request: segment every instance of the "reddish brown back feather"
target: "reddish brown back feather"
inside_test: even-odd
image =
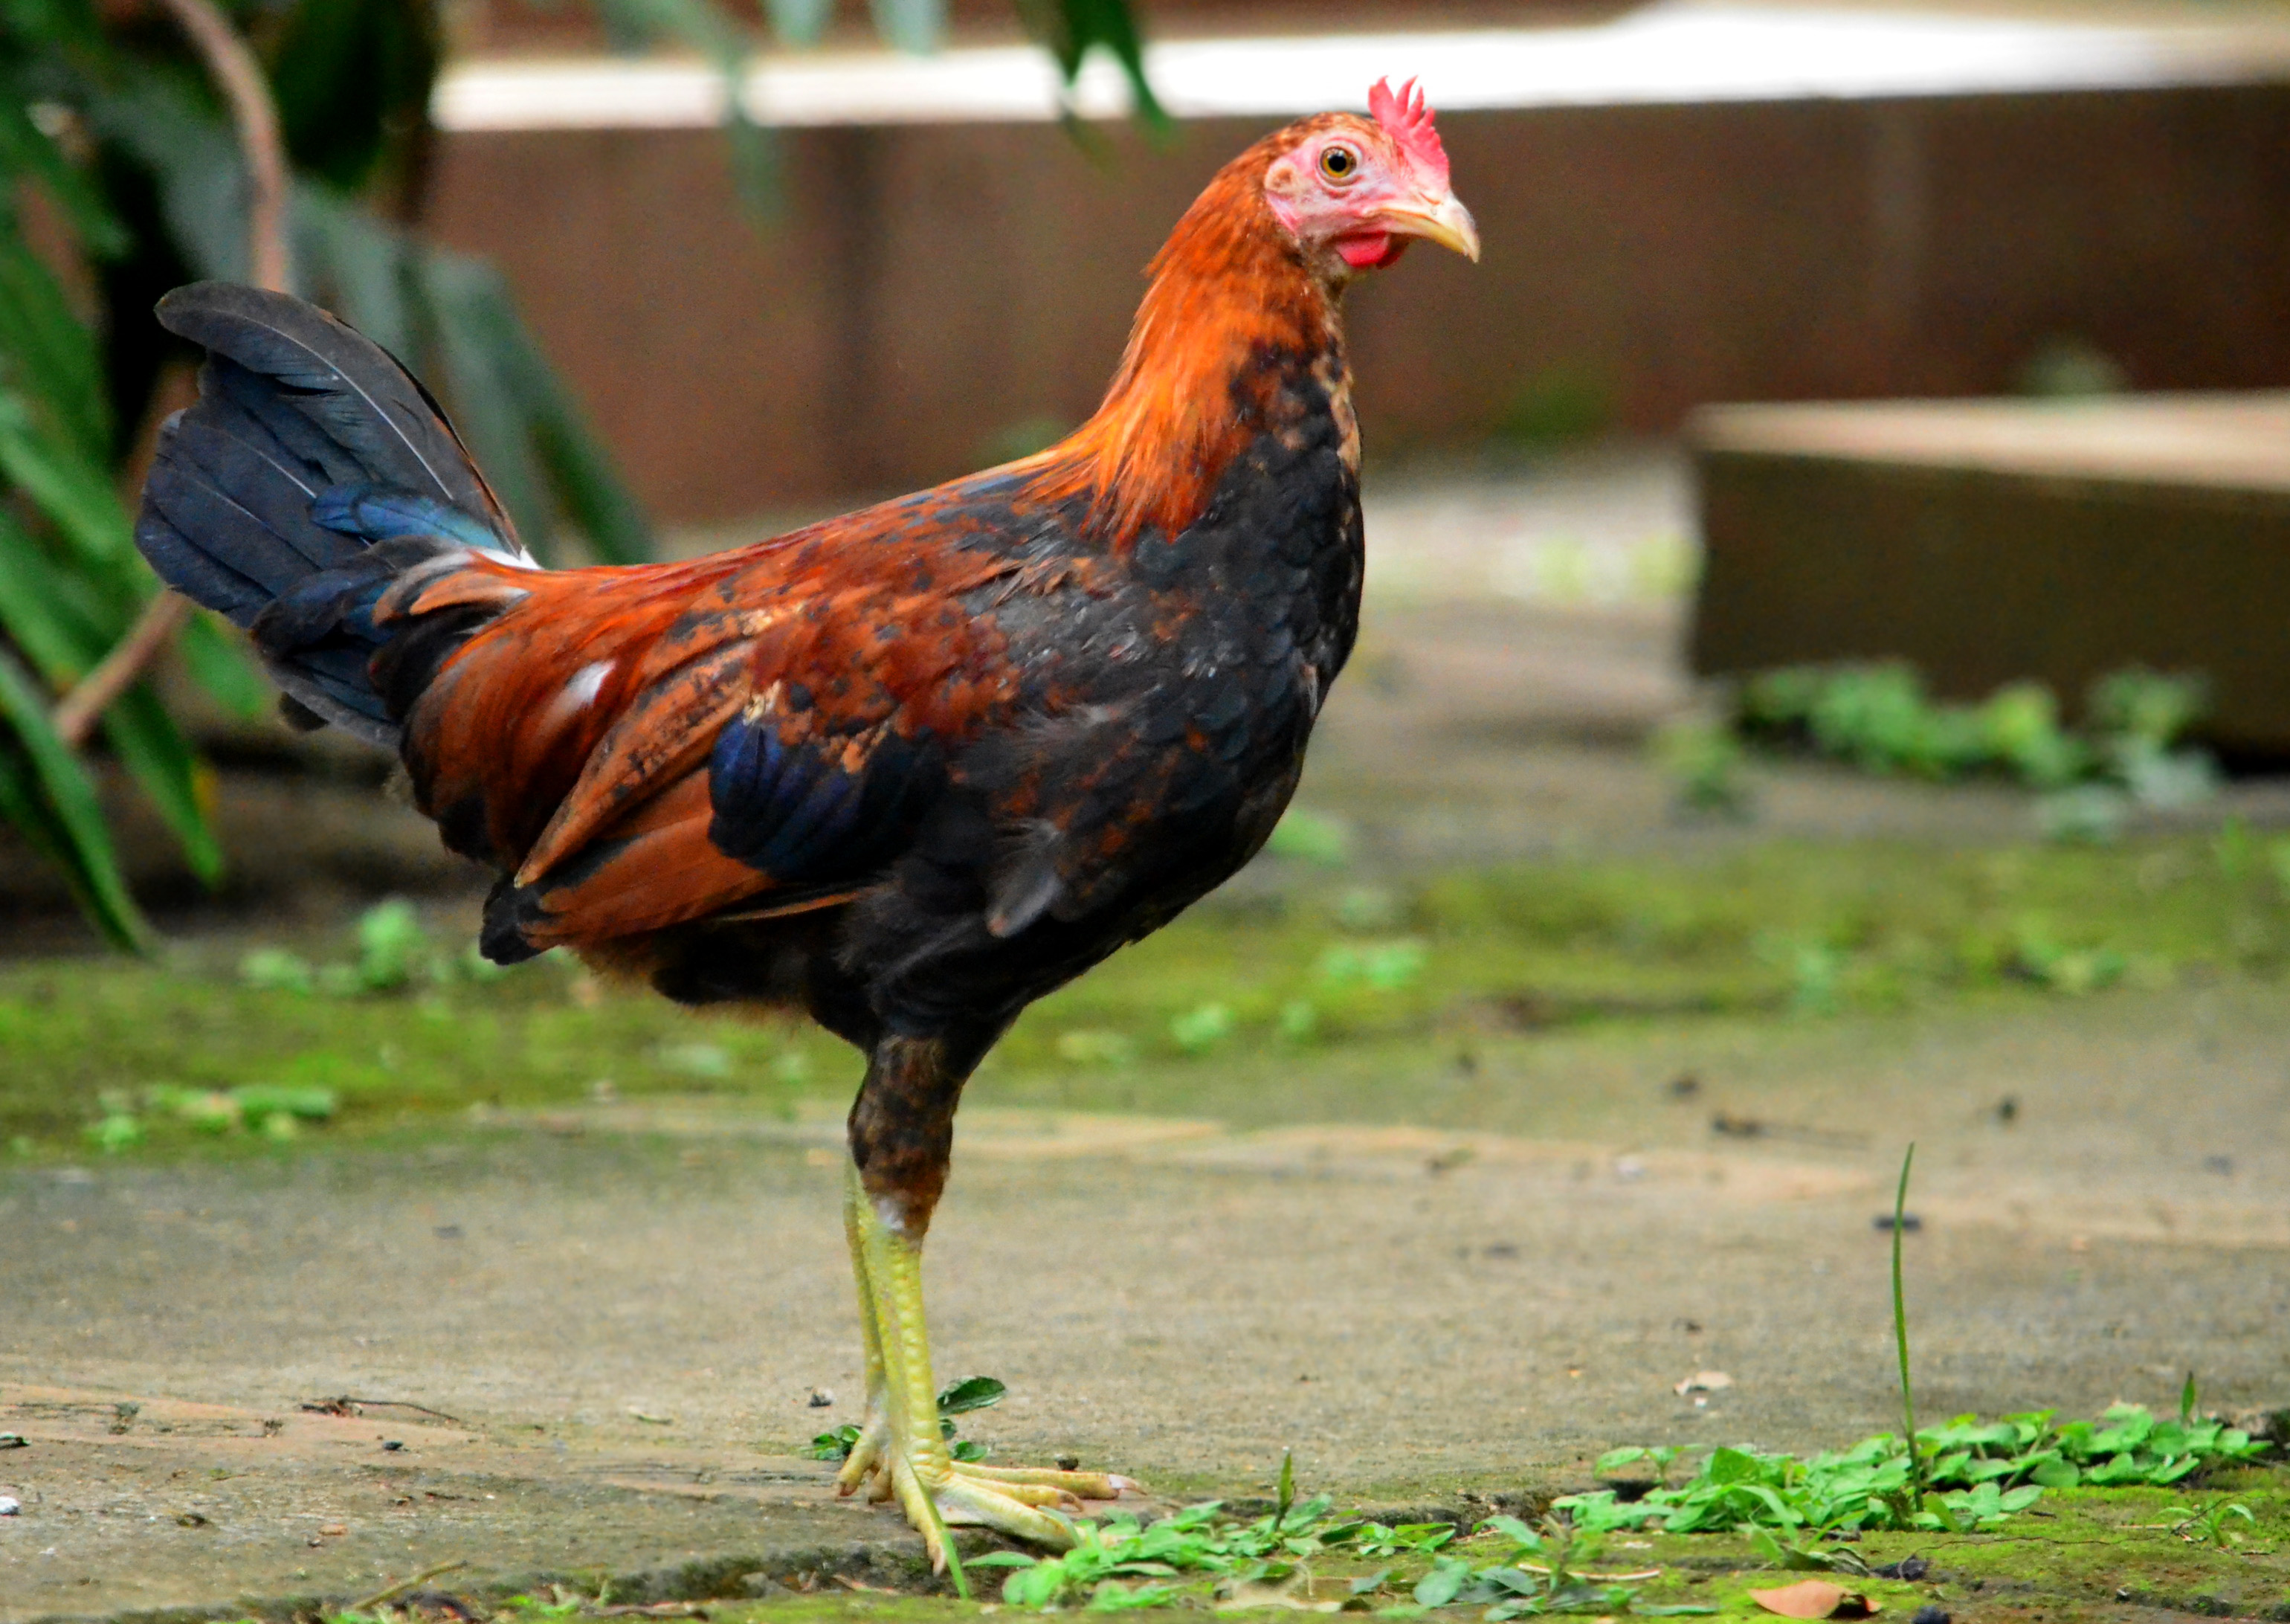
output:
[[[1014,701],[1017,680],[991,628],[962,612],[959,596],[1018,568],[995,553],[960,548],[946,503],[924,500],[868,510],[782,539],[689,564],[540,573],[477,560],[385,612],[385,619],[469,602],[508,604],[448,660],[408,718],[408,756],[422,810],[436,816],[474,801],[494,861],[540,893],[552,919],[534,935],[536,945],[607,939],[705,916],[773,889],[778,881],[716,851],[709,839],[709,761],[722,725],[746,709],[776,719],[783,744],[832,748],[853,768],[888,732],[960,740]],[[617,849],[554,891],[548,876],[607,844]],[[586,700],[573,684],[601,664]]]

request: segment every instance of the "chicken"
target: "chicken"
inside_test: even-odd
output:
[[[537,567],[434,400],[391,357],[330,316],[287,296],[208,283],[168,294],[160,322],[207,350],[198,402],[165,428],[146,488],[137,544],[166,582],[244,626],[302,724],[333,724],[397,752],[447,847],[495,869],[480,946],[502,964],[561,947],[686,1004],[770,1006],[803,1012],[868,1057],[849,1122],[845,1218],[860,1302],[869,1408],[838,1486],[897,1502],[943,1565],[942,1524],[981,1524],[1054,1547],[1071,1539],[1058,1509],[1135,1486],[1116,1476],[954,1461],[938,1429],[919,1268],[965,1079],[1026,1005],[1166,923],[1259,851],[1292,796],[1315,719],[1355,640],[1363,567],[1356,426],[1339,312],[1345,284],[1422,238],[1477,258],[1477,237],[1420,92],[1376,85],[1370,112],[1309,117],[1261,140],[1220,171],[1160,251],[1117,372],[1100,410],[1066,441],[1032,458],[693,563],[555,571]]]

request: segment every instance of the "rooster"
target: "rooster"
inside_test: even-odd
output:
[[[1355,640],[1363,570],[1357,434],[1339,310],[1346,284],[1423,238],[1477,259],[1478,241],[1420,91],[1374,86],[1367,118],[1338,112],[1299,121],[1254,144],[1217,173],[1163,247],[1103,405],[1067,440],[1031,458],[693,563],[548,572],[537,566],[434,399],[388,354],[323,311],[288,296],[215,283],[178,289],[158,305],[162,324],[207,350],[197,403],[165,427],[144,494],[137,545],[168,584],[244,627],[300,725],[335,724],[398,754],[446,846],[495,870],[480,946],[504,964],[559,947],[683,1003],[801,1011],[868,1058],[849,1119],[845,1216],[860,1300],[868,1412],[837,1487],[897,1502],[942,1568],[946,1524],[981,1524],[1052,1547],[1071,1542],[1059,1509],[1136,1486],[1113,1475],[955,1461],[938,1428],[919,1268],[965,1079],[1026,1005],[1158,927],[1235,872],[1263,845],[1296,787],[1312,724]]]

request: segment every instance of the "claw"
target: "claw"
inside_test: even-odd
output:
[[[894,1500],[925,1540],[934,1572],[948,1567],[947,1525],[984,1526],[1045,1548],[1069,1548],[1077,1536],[1064,1513],[1082,1511],[1084,1500],[1110,1500],[1138,1486],[1133,1480],[1109,1474],[975,1465],[952,1460],[941,1434],[921,1303],[919,1244],[886,1222],[862,1189],[855,1168],[847,1182],[845,1214],[859,1293],[869,1399],[867,1420],[836,1481],[842,1496],[864,1492],[872,1504]]]
[[[957,1462],[956,1471],[1001,1484],[1044,1485],[1053,1487],[1077,1500],[1115,1500],[1125,1491],[1137,1491],[1141,1486],[1133,1480],[1116,1475],[1039,1468],[1003,1468]]]

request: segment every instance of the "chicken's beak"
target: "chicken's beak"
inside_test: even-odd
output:
[[[1480,244],[1475,223],[1468,210],[1449,192],[1415,203],[1390,206],[1382,211],[1383,222],[1396,233],[1428,240],[1459,253],[1476,263],[1480,256]]]

